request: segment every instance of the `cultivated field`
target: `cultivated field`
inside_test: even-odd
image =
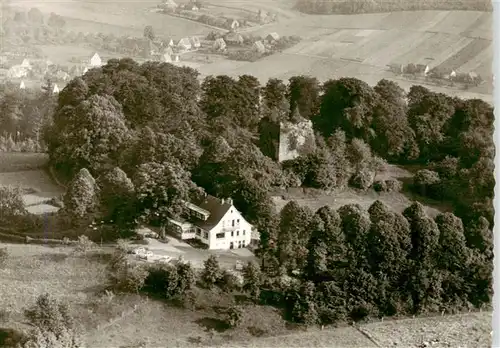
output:
[[[474,72],[479,74],[485,79],[485,83],[468,91],[451,91],[466,97],[478,97],[491,100],[492,86],[492,59],[493,55],[492,30],[492,13],[461,11],[418,11],[411,12],[352,15],[310,16],[302,15],[255,29],[252,33],[262,35],[275,31],[282,35],[299,35],[303,40],[297,45],[282,52],[255,62],[237,66],[228,71],[226,66],[225,73],[234,76],[253,73],[265,82],[270,76],[285,79],[297,74],[309,74],[317,77],[321,80],[346,76],[354,76],[372,84],[383,78],[394,79],[406,89],[413,83],[409,81],[399,80],[386,69],[388,64],[425,64],[431,67],[446,67],[463,73]],[[200,72],[207,75],[217,70],[217,66],[206,65],[200,68]],[[438,91],[445,91],[444,88],[432,87]]]
[[[72,312],[86,333],[85,340],[89,347],[128,347],[147,342],[149,347],[253,347],[415,347],[423,341],[430,342],[438,337],[440,341],[432,347],[485,347],[490,345],[491,313],[486,312],[439,318],[425,318],[380,322],[361,325],[360,329],[369,334],[375,343],[353,327],[320,330],[314,327],[305,332],[291,331],[275,309],[258,306],[248,308],[241,327],[233,330],[209,331],[216,324],[217,313],[209,307],[216,305],[227,305],[229,300],[217,293],[208,294],[201,299],[199,311],[189,311],[137,296],[102,297],[101,292],[105,283],[105,269],[109,251],[105,250],[85,255],[74,253],[70,247],[51,247],[40,245],[24,245],[0,244],[1,248],[6,247],[10,255],[4,268],[0,269],[0,307],[7,314],[0,322],[0,328],[28,328],[24,325],[23,309],[32,305],[39,295],[48,292],[57,298],[70,301]]]
[[[264,82],[271,77],[285,79],[298,74],[309,74],[323,80],[345,76],[353,76],[373,84],[384,78],[392,79],[406,89],[417,82],[401,79],[387,71],[387,64],[426,64],[430,67],[446,67],[463,73],[474,72],[482,76],[486,83],[465,91],[448,89],[444,87],[429,86],[435,90],[469,98],[480,98],[492,101],[492,66],[493,48],[492,13],[469,11],[416,11],[352,15],[306,15],[293,10],[294,1],[288,0],[216,0],[206,4],[217,5],[219,12],[224,13],[224,5],[228,16],[235,8],[255,12],[260,10],[278,14],[277,22],[239,30],[247,34],[266,35],[271,32],[276,32],[280,35],[298,35],[303,39],[299,44],[284,51],[254,62],[218,61],[192,64],[183,58],[183,63],[198,69],[203,76],[214,74],[227,74],[233,76],[252,74]],[[106,34],[142,36],[145,25],[152,25],[156,34],[161,37],[172,37],[177,40],[184,36],[199,35],[203,36],[214,29],[200,23],[152,12],[159,1],[126,1],[118,2],[109,0],[97,2],[78,0],[59,2],[45,0],[37,3],[36,7],[47,13],[54,12],[64,16],[67,22],[67,29],[84,32],[99,32]],[[28,8],[35,6],[31,1],[15,0],[11,4]]]

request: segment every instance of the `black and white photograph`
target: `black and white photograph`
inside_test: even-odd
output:
[[[494,102],[500,103],[500,92],[493,89],[499,48],[494,27],[500,27],[500,2],[485,0],[0,0],[0,348],[479,348],[500,347],[499,294],[494,242],[495,128]]]

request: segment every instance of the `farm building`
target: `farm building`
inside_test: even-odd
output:
[[[213,48],[217,50],[222,51],[226,49],[226,44],[224,40],[225,39],[219,38],[217,39],[216,39],[214,43]]]
[[[29,69],[33,68],[32,67],[28,59],[24,58],[20,66],[24,68],[29,70]]]
[[[173,47],[175,45],[173,39],[170,39],[168,46],[171,47]]]
[[[229,32],[224,38],[227,43],[230,44],[240,45],[243,44],[244,40],[242,36],[241,35],[234,32]]]
[[[457,76],[457,74],[453,69],[449,75],[450,78],[453,78]]]
[[[83,70],[83,74],[86,74],[88,72],[88,68],[86,66]]]
[[[7,77],[10,78],[17,78],[26,77],[28,74],[28,70],[20,65],[14,65],[16,66],[12,66],[7,72]]]
[[[195,36],[194,36],[190,38],[192,45],[192,47],[197,48],[201,47],[201,44],[199,38]]]
[[[240,26],[240,24],[236,19],[232,20],[229,19],[230,23],[230,28],[233,30],[235,30],[239,28]]]
[[[238,210],[234,207],[232,199],[220,199],[206,194],[200,201],[194,202],[184,202],[189,211],[189,217],[173,219],[169,219],[169,228],[182,239],[197,239],[208,246],[208,249],[221,249],[225,250],[230,249],[243,248],[251,243],[253,226],[247,222]]]
[[[66,81],[70,79],[70,75],[64,71],[60,70],[58,70],[55,75],[58,80]]]
[[[172,10],[174,10],[178,8],[178,5],[172,0],[166,0],[162,3],[161,8]]]
[[[183,38],[178,42],[177,47],[183,50],[190,50],[192,47],[191,40],[190,42],[189,38]]]
[[[100,67],[102,65],[102,61],[100,56],[99,56],[97,52],[91,57],[90,62],[90,66],[93,67]]]
[[[424,69],[424,75],[428,76],[426,75],[429,73],[430,69],[428,65],[426,65]]]
[[[166,63],[171,63],[172,61],[171,55],[170,55],[166,53],[162,55],[161,54],[160,61]]]
[[[271,32],[273,33],[268,34],[266,38],[266,41],[270,42],[268,43],[279,41],[280,37],[276,32]]]
[[[56,94],[59,93],[60,90],[59,89],[57,85],[58,84],[54,84],[54,86],[52,92],[52,93]]]
[[[19,86],[20,89],[25,89],[26,87],[24,81],[21,81],[20,85]]]
[[[180,58],[179,59],[179,55],[175,55],[174,60],[175,62],[179,62]]]
[[[168,55],[172,56],[174,53],[173,49],[170,47],[168,47],[164,49],[162,53],[164,54],[168,54]]]
[[[253,50],[259,53],[265,53],[266,50],[264,44],[263,45],[262,41],[257,41],[253,44],[252,48],[255,49]]]

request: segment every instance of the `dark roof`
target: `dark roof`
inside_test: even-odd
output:
[[[211,195],[208,195],[200,201],[192,203],[199,207],[210,212],[209,218],[205,221],[199,220],[194,221],[193,224],[203,229],[208,230],[216,226],[232,206],[233,205],[226,202],[222,204],[221,200]]]

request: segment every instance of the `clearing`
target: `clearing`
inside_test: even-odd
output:
[[[47,169],[48,155],[40,153],[0,153],[0,186],[14,186],[21,187],[24,191],[23,199],[26,207],[29,212],[35,214],[39,214],[58,211],[56,210],[60,209],[50,204],[51,199],[59,196],[64,193],[63,189],[54,183]]]
[[[400,213],[415,201],[421,202],[424,206],[427,214],[431,217],[436,217],[440,212],[452,211],[451,207],[445,203],[418,196],[406,190],[399,192],[384,192],[378,193],[371,189],[364,191],[357,190],[349,188],[342,191],[329,194],[325,193],[316,194],[314,190],[309,192],[300,188],[298,189],[290,189],[285,193],[278,195],[272,197],[278,211],[280,211],[289,201],[294,200],[301,205],[309,207],[313,212],[326,205],[336,209],[348,204],[358,204],[364,209],[368,209],[375,200],[380,200],[392,210]],[[406,169],[393,165],[387,165],[385,170],[377,174],[376,180],[398,179],[406,185],[411,181],[412,173]]]
[[[233,330],[223,330],[213,306],[224,306],[234,301],[217,292],[201,294],[199,305],[196,311],[186,310],[138,296],[99,296],[105,282],[105,269],[111,249],[103,249],[85,254],[76,254],[71,247],[51,247],[42,245],[0,244],[8,249],[9,255],[6,265],[0,271],[0,293],[0,308],[6,310],[0,328],[25,328],[23,309],[33,304],[39,295],[49,291],[54,297],[70,301],[73,314],[86,331],[85,340],[89,347],[106,346],[122,347],[147,342],[154,347],[196,347],[202,346],[235,347],[364,347],[377,348],[375,344],[359,331],[352,327],[329,328],[322,330],[311,328],[304,332],[294,330],[282,320],[280,314],[272,308],[259,306],[249,307],[245,313],[242,326]],[[432,347],[485,347],[490,345],[491,313],[485,312],[433,318],[394,320],[364,324],[360,328],[371,336],[380,347],[402,346],[414,347],[423,341],[429,342],[439,336],[440,342]]]

